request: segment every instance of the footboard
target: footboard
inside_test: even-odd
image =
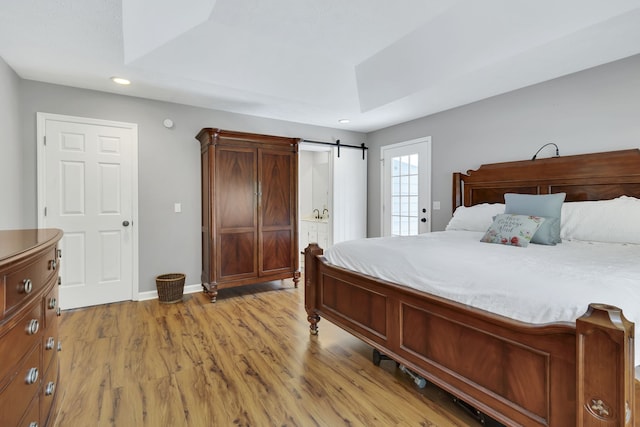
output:
[[[353,334],[391,358],[414,370],[430,381],[507,425],[546,426],[633,426],[633,326],[617,308],[594,304],[576,324],[529,325],[423,293],[326,264],[321,256],[323,250],[313,243],[305,251],[305,304],[312,334],[317,334],[320,316]]]

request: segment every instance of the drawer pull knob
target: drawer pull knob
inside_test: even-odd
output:
[[[54,337],[49,337],[47,340],[47,342],[45,348],[47,350],[51,350],[53,349],[55,345],[55,341]]]
[[[22,284],[21,291],[27,294],[31,293],[33,289],[33,285],[31,280],[29,279],[24,279]]]
[[[34,384],[38,379],[38,369],[34,367],[30,368],[25,379],[26,384],[29,385]]]
[[[61,308],[58,306],[56,310],[56,314],[57,316],[61,316]]]
[[[57,351],[60,352],[62,351],[62,344],[60,340],[58,343]]]
[[[36,319],[31,319],[27,327],[27,334],[29,335],[33,335],[37,333],[39,329],[39,321]]]
[[[54,394],[55,388],[55,383],[53,382],[48,382],[45,389],[45,394],[46,396],[50,396]]]
[[[37,427],[39,426],[38,422],[34,422],[36,421],[32,422],[29,425],[29,427]]]
[[[57,266],[57,262],[56,259],[54,259],[49,262],[50,268],[51,270],[55,270]]]
[[[61,286],[62,282],[62,280],[60,276],[58,278],[58,286]]]
[[[49,302],[49,309],[54,309],[56,307],[57,303],[57,299],[55,298],[51,298]]]

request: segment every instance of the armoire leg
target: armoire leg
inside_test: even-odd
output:
[[[298,271],[297,270],[294,274],[293,280],[294,284],[294,287],[297,288],[300,281],[301,273]]]

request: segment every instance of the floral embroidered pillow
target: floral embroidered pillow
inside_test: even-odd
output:
[[[480,242],[495,243],[514,246],[524,247],[528,246],[533,236],[545,220],[545,218],[536,216],[512,214],[500,214],[495,216],[493,223],[482,238]]]

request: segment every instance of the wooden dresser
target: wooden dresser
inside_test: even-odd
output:
[[[59,363],[57,354],[61,347],[58,337],[58,277],[60,255],[58,243],[64,233],[56,229],[0,230],[0,283],[2,287],[0,294],[0,427],[20,426],[31,427],[54,425],[55,399],[60,393],[58,389]]]
[[[205,128],[196,137],[201,144],[202,192],[202,285],[209,294],[214,303],[219,289],[293,277],[296,288],[300,279],[298,248],[297,210],[298,154],[298,139]]]

